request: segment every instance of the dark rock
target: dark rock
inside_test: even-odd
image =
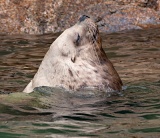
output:
[[[23,33],[32,34],[40,34],[52,32],[57,32],[62,31],[76,23],[78,19],[81,15],[87,15],[93,17],[97,22],[101,31],[108,32],[115,32],[124,30],[135,29],[139,29],[147,27],[152,27],[160,25],[160,0],[114,0],[116,1],[110,0],[77,0],[73,2],[72,0],[13,0],[0,0],[0,32],[8,34],[25,34]]]

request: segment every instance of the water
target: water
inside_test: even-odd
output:
[[[92,137],[119,138],[160,138],[160,28],[152,28],[154,29],[142,30],[137,30],[129,32],[125,32],[110,34],[102,34],[103,46],[108,56],[116,68],[123,82],[128,88],[120,95],[113,95],[109,97],[101,96],[94,97],[92,96],[85,97],[69,94],[60,89],[55,89],[53,94],[46,93],[46,95],[41,95],[40,99],[43,106],[37,106],[36,104],[30,105],[25,100],[27,96],[18,103],[16,99],[21,99],[21,93],[14,95],[0,95],[0,137],[7,138],[32,137],[45,138],[60,138],[73,137],[88,138]],[[0,35],[0,93],[21,92],[29,81],[33,76],[50,45],[59,34],[45,34],[47,35],[20,36],[16,35],[12,36],[4,35]],[[3,100],[3,96],[10,96],[12,100]]]

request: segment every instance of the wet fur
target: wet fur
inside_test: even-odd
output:
[[[89,87],[94,87],[107,92],[116,91],[122,91],[122,82],[118,74],[114,68],[112,64],[108,59],[103,49],[102,48],[102,44],[97,25],[89,18],[81,22],[79,22],[74,26],[63,32],[51,46],[49,50],[46,54],[37,72],[34,77],[25,89],[24,92],[32,92],[35,87],[42,86],[59,87],[63,87],[68,90],[73,90],[77,91],[82,88]]]

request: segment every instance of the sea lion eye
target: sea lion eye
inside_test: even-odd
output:
[[[80,35],[78,34],[76,41],[76,45],[78,46],[80,42]]]

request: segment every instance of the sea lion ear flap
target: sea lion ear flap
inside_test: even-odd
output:
[[[71,56],[71,60],[74,64],[75,63],[76,57],[76,52],[73,52]]]
[[[72,62],[75,63],[76,57],[76,53],[77,55],[75,45],[74,43],[71,43],[69,51],[69,57],[70,57]]]
[[[71,56],[71,60],[74,64],[75,63],[76,57],[74,55],[72,58]]]

